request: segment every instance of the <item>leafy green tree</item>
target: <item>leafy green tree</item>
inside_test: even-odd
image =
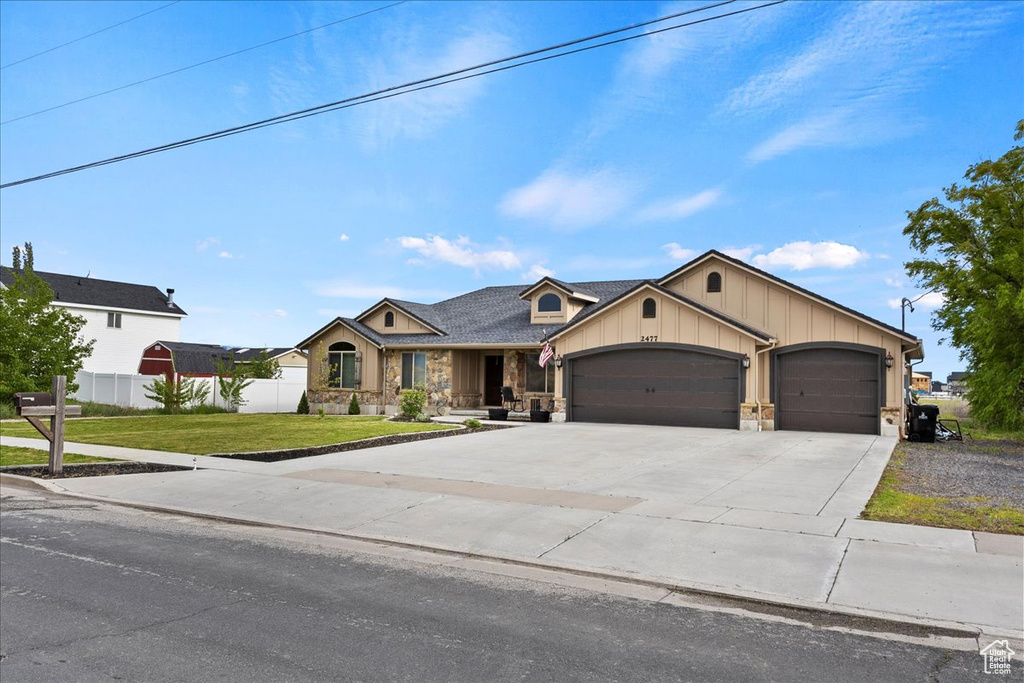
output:
[[[934,198],[908,213],[909,222],[903,232],[922,257],[905,264],[908,273],[925,287],[943,294],[944,304],[933,313],[932,328],[949,333],[949,340],[967,363],[967,393],[973,416],[985,425],[1008,429],[1024,429],[1024,147],[1017,145],[996,161],[984,160],[967,169],[965,185],[954,184],[944,190],[946,204]],[[1024,119],[1017,123],[1015,141],[1024,138]]]
[[[247,376],[256,379],[280,379],[282,375],[282,371],[279,363],[277,359],[271,358],[265,350],[261,350],[258,356],[252,360],[244,363],[245,372]]]
[[[217,378],[219,393],[227,408],[231,412],[237,412],[240,406],[245,404],[246,400],[242,396],[242,391],[255,381],[248,376],[248,369],[234,363],[233,359],[226,363],[221,359],[217,360]]]
[[[87,320],[58,306],[51,306],[55,294],[48,285],[34,273],[34,258],[31,243],[25,243],[24,255],[19,247],[14,247],[13,276],[10,286],[0,288],[0,400],[10,401],[16,391],[50,391],[53,375],[66,375],[69,394],[79,389],[74,380],[84,361],[91,353],[95,340],[85,340],[80,334]]]
[[[169,381],[162,377],[156,377],[151,383],[143,386],[146,397],[161,404],[164,412],[174,414],[178,413],[183,410],[194,411],[206,402],[209,397],[210,389],[208,384],[191,377],[181,377],[176,384],[173,380]]]

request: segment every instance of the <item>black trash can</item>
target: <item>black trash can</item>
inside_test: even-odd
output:
[[[917,442],[934,443],[936,434],[936,426],[938,422],[939,407],[935,405],[925,404],[911,405],[911,414],[909,440]]]

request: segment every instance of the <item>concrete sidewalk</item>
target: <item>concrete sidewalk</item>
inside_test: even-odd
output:
[[[584,432],[557,426],[526,426],[516,429],[263,464],[240,460],[199,457],[195,471],[71,479],[48,482],[50,488],[131,504],[227,519],[300,528],[552,568],[796,606],[973,630],[990,639],[996,635],[1021,640],[1024,620],[1024,538],[856,520],[876,483],[895,442],[871,438],[850,455],[835,445],[834,459],[805,475],[829,480],[820,497],[781,494],[778,482],[798,476],[795,463],[810,462],[812,449],[791,437],[690,433],[695,455],[684,472],[658,450],[625,454],[617,444],[587,446]],[[66,443],[69,452],[193,467],[192,455]],[[553,448],[545,453],[509,453],[510,438],[527,444],[536,429]],[[733,478],[723,477],[734,461],[702,458],[727,447],[740,463],[757,452],[758,460]],[[43,448],[39,440],[2,437],[2,444]],[[698,491],[693,473],[703,466],[709,478]],[[597,432],[595,444],[615,438],[615,431]],[[819,437],[813,448],[828,449],[830,441]],[[663,483],[675,475],[670,492]]]

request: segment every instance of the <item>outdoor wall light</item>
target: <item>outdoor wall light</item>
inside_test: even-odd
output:
[[[750,360],[749,356],[745,354],[742,359],[742,367],[747,370],[750,366]]]
[[[887,368],[891,369],[894,364],[894,359],[890,352],[887,353],[885,360],[885,364]]]
[[[556,368],[561,368],[562,366],[563,361],[561,356],[557,356],[554,360],[554,364]]]

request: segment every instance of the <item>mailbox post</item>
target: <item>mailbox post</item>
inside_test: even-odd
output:
[[[15,393],[17,413],[33,425],[49,442],[49,472],[53,475],[60,475],[63,471],[63,455],[65,416],[70,415],[81,415],[81,406],[66,406],[66,376],[53,376],[50,394],[40,393]],[[40,417],[50,417],[49,429],[41,422]]]

